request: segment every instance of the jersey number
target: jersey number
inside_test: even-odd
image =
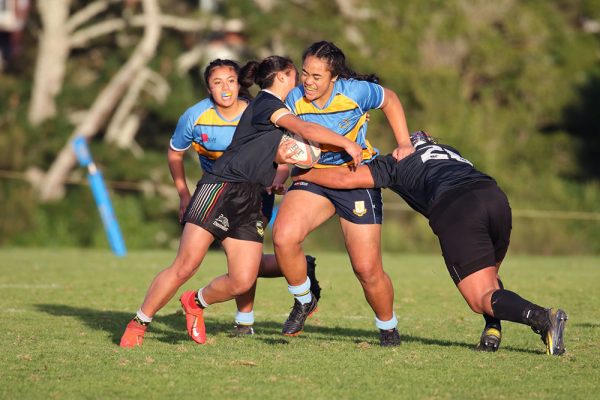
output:
[[[457,161],[466,163],[472,166],[471,162],[452,151],[438,146],[432,145],[433,146],[428,146],[427,150],[421,155],[421,159],[423,163],[424,163],[430,160],[445,160],[452,159]]]

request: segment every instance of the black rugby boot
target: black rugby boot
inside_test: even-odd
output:
[[[316,258],[306,254],[307,268],[307,275],[309,278],[311,283],[310,287],[311,293],[316,297],[317,303],[320,299],[321,288],[318,281],[316,277]]]
[[[384,347],[399,346],[401,343],[401,338],[399,332],[396,327],[389,330],[380,329],[380,345]]]
[[[564,310],[552,308],[547,310],[549,320],[549,324],[546,330],[541,333],[541,338],[546,346],[546,354],[559,356],[565,353],[566,350],[564,346],[563,336],[566,323],[568,317]]]
[[[481,335],[479,344],[476,348],[477,350],[489,352],[496,352],[499,348],[502,336],[501,332],[495,325],[491,325],[485,327]]]
[[[295,336],[299,335],[302,331],[304,327],[305,322],[308,317],[316,308],[318,303],[315,295],[312,295],[311,301],[305,304],[301,304],[297,299],[294,299],[294,304],[288,318],[284,323],[282,331],[283,335],[288,336]]]

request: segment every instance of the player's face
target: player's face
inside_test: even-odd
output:
[[[286,85],[285,90],[286,94],[285,98],[290,91],[295,87],[298,85],[298,76],[297,72],[295,68],[291,68],[286,71],[284,71],[285,79],[286,79],[285,84]]]
[[[218,106],[226,108],[232,106],[237,101],[240,87],[236,71],[231,66],[221,66],[212,70],[208,80],[209,91],[214,101]]]
[[[314,56],[307,56],[303,64],[301,79],[303,85],[306,99],[310,101],[314,101],[325,104],[330,97],[333,90],[334,83],[337,78],[332,75],[328,68],[327,62]]]

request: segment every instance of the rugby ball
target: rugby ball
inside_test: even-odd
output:
[[[302,169],[310,169],[317,163],[321,154],[321,150],[318,144],[312,141],[303,138],[299,135],[287,132],[285,132],[281,140],[280,145],[291,141],[292,143],[288,149],[287,156],[293,159],[294,161],[293,165]]]

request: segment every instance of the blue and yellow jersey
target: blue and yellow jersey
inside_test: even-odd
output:
[[[170,148],[176,151],[185,151],[191,146],[195,149],[198,154],[201,167],[204,172],[211,171],[214,161],[222,155],[224,150],[230,145],[235,130],[238,124],[241,114],[232,120],[228,120],[219,114],[212,100],[207,98],[187,109],[180,118],[170,141]]]
[[[366,137],[367,125],[366,114],[369,110],[382,107],[384,97],[384,91],[382,86],[370,82],[351,79],[338,79],[334,84],[334,88],[331,96],[323,109],[304,98],[304,89],[301,85],[293,89],[286,98],[286,104],[301,119],[321,125],[360,144],[363,149],[363,159],[367,162],[378,155],[379,151],[371,146]],[[321,145],[322,153],[316,168],[320,168],[347,165],[351,163],[352,159],[346,152],[336,146]]]

